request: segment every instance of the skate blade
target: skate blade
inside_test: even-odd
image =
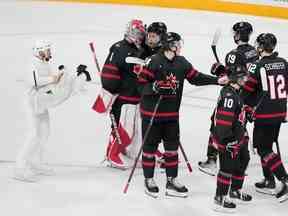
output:
[[[151,197],[157,199],[159,194],[160,193],[153,193],[149,192],[146,188],[145,190],[145,194],[146,194]]]
[[[27,178],[26,178],[18,176],[14,176],[13,179],[16,180],[28,183],[37,183],[39,180],[39,178],[32,178],[34,179],[30,178],[31,179]]]
[[[278,200],[281,204],[282,203],[288,200],[288,194],[286,194],[278,198]]]
[[[235,204],[246,205],[250,204],[253,199],[252,197],[252,200],[248,201],[245,201],[241,199],[235,198],[231,198],[230,196],[231,202],[232,200]]]
[[[277,195],[276,194],[276,190],[274,189],[262,189],[256,188],[256,192],[268,195],[273,196]]]
[[[215,203],[213,209],[215,212],[226,213],[231,214],[236,213],[236,208],[225,208],[222,206],[220,206],[216,204]]]
[[[173,190],[171,190],[167,189],[165,193],[166,196],[175,197],[183,198],[187,198],[188,196],[188,194],[186,193],[180,193]]]
[[[214,171],[207,171],[207,170],[202,168],[202,167],[199,166],[198,169],[202,172],[208,175],[212,176],[216,176],[216,172],[218,171],[212,172]]]

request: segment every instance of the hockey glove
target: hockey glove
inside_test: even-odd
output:
[[[80,64],[77,68],[77,76],[82,75],[80,74],[84,73],[86,77],[86,81],[89,81],[87,82],[91,81],[91,77],[88,71],[86,70],[87,66],[85,65]]]
[[[245,116],[247,120],[251,123],[254,121],[255,121],[255,112],[253,108],[247,105],[245,105],[244,108],[245,112]]]
[[[153,84],[152,88],[155,93],[162,95],[171,95],[176,94],[176,89],[177,91],[178,86],[177,84],[173,84],[172,82],[160,80],[161,81],[154,81]]]
[[[227,74],[227,70],[225,66],[220,63],[216,62],[218,63],[214,63],[211,67],[210,73],[215,76],[219,77]]]

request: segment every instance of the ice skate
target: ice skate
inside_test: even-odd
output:
[[[243,192],[240,190],[230,190],[229,195],[231,199],[232,200],[236,202],[244,203],[248,203],[252,200],[252,196],[248,194]]]
[[[266,194],[271,195],[275,195],[276,193],[275,188],[276,190],[276,187],[275,180],[264,179],[260,182],[256,182],[255,184],[256,190],[257,192]]]
[[[169,177],[167,179],[166,187],[166,191],[165,195],[170,196],[178,197],[182,197],[184,198],[188,197],[188,190],[184,185],[180,184],[177,180],[177,178]]]
[[[286,184],[287,180],[286,179],[286,183],[285,181],[281,182],[281,187],[280,191],[276,194],[276,197],[280,203],[282,203],[288,200],[288,191],[287,182]]]
[[[29,182],[34,183],[32,182],[37,182],[39,181],[39,177],[29,168],[15,168],[15,172],[13,178],[17,180],[25,182]]]
[[[215,196],[214,199],[214,206],[213,210],[218,212],[229,213],[234,213],[236,209],[236,204],[231,201],[227,196],[222,196],[218,195],[220,196]]]
[[[159,188],[156,184],[153,178],[146,178],[144,181],[145,189],[145,193],[150,196],[154,198],[157,198],[159,194]]]
[[[198,162],[198,166],[199,170],[206,174],[213,176],[215,176],[217,173],[217,167],[216,160],[209,158],[205,161],[200,161]]]

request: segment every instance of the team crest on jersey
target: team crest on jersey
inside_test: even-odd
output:
[[[166,76],[166,81],[170,83],[173,89],[176,89],[174,90],[178,89],[179,85],[179,82],[176,77],[173,73],[169,73],[171,74]]]

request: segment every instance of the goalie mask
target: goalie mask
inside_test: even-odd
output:
[[[150,47],[152,48],[159,47],[162,45],[161,42],[163,39],[163,38],[167,32],[167,26],[162,22],[154,22],[148,26],[147,30],[145,43]]]
[[[134,43],[137,48],[140,48],[145,36],[145,28],[142,21],[141,20],[133,19],[127,24],[126,31],[124,37],[127,40],[133,43]]]
[[[244,42],[248,42],[250,38],[251,33],[253,32],[253,28],[251,24],[248,22],[238,22],[234,24],[232,28],[234,41],[236,44],[240,41]]]
[[[51,43],[48,41],[43,40],[40,40],[36,41],[33,48],[33,52],[34,56],[42,60],[47,62],[52,58],[51,53]]]

